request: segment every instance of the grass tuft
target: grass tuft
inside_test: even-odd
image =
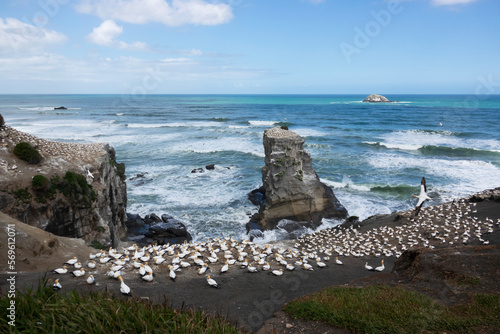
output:
[[[24,293],[19,292],[15,299],[16,303],[16,318],[15,327],[9,325],[6,314],[1,314],[0,327],[0,333],[165,333],[239,333],[240,331],[237,327],[219,316],[214,316],[202,311],[197,311],[185,308],[178,312],[170,306],[166,300],[160,304],[154,304],[148,301],[130,298],[124,299],[109,293],[98,293],[80,294],[75,291],[64,293],[58,292],[47,286],[47,280],[43,281],[36,290],[28,290]],[[1,313],[5,312],[10,302],[8,296],[4,295],[0,297],[0,305]]]
[[[500,297],[489,295],[477,295],[472,302],[464,306],[454,307],[446,307],[438,304],[429,297],[399,288],[393,288],[385,286],[371,286],[373,287],[359,288],[330,287],[291,302],[285,307],[285,311],[292,317],[325,322],[334,327],[342,328],[361,333],[420,333],[426,331],[457,331],[461,333],[473,332],[479,326],[489,326],[500,329]]]

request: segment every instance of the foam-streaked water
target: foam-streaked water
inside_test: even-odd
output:
[[[156,95],[145,97],[110,95],[0,95],[0,111],[9,126],[47,139],[74,142],[107,142],[115,148],[118,162],[125,162],[128,177],[147,172],[146,179],[128,181],[128,212],[144,215],[154,212],[158,214],[168,213],[185,223],[196,239],[230,235],[244,239],[248,214],[257,210],[246,198],[247,193],[261,185],[261,169],[264,163],[262,137],[264,129],[283,124],[299,134],[306,140],[305,148],[312,154],[314,168],[324,183],[332,187],[337,196],[351,214],[364,218],[376,214],[411,208],[416,200],[410,196],[418,193],[421,176],[426,177],[430,194],[438,203],[488,188],[500,186],[500,96],[478,97],[471,96],[417,95],[393,96],[389,98],[405,102],[368,104],[360,102],[365,96],[309,95],[220,96],[188,95]],[[201,174],[192,174],[190,170],[214,163],[217,169]],[[284,237],[282,232],[277,231],[266,234],[266,240]],[[463,107],[474,97],[477,109]],[[337,221],[325,221],[325,226],[333,226]],[[68,110],[52,110],[62,104]]]

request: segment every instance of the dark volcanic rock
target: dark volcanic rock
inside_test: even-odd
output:
[[[191,173],[204,173],[204,169],[202,168],[196,168],[192,170]]]
[[[215,165],[213,164],[211,164],[204,167],[208,170],[214,170],[215,169]]]
[[[54,107],[54,110],[67,110],[67,108],[63,106],[59,106],[61,107]]]
[[[147,244],[151,243],[164,244],[182,243],[185,241],[191,241],[192,237],[184,224],[176,220],[169,215],[163,214],[160,219],[155,213],[147,215],[143,218],[136,214],[131,214],[127,213],[128,220],[127,223],[127,227],[129,231],[129,239],[133,239],[139,244]],[[145,237],[141,239],[137,240],[141,235]]]

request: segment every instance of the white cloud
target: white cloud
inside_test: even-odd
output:
[[[134,42],[129,44],[122,41],[117,41],[116,39],[123,31],[123,27],[119,26],[112,20],[106,20],[98,27],[94,28],[92,32],[86,38],[91,42],[95,44],[112,47],[116,47],[121,49],[130,50],[143,50],[147,49],[147,44],[142,42]]]
[[[49,45],[59,44],[65,42],[68,38],[63,34],[54,31],[32,25],[18,20],[14,18],[8,18],[4,19],[0,18],[0,53],[21,52],[39,52]]]
[[[204,0],[173,0],[169,2],[165,0],[84,0],[77,6],[77,10],[82,13],[93,14],[105,20],[110,19],[137,24],[142,24],[152,22],[161,23],[168,26],[179,26],[187,24],[202,25],[217,25],[227,23],[234,17],[230,5],[222,3],[211,3]]]
[[[478,0],[431,0],[431,4],[435,6],[453,5],[464,4],[465,4],[477,1]]]

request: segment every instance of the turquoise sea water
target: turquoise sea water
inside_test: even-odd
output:
[[[313,166],[323,182],[330,186],[350,213],[363,219],[371,215],[414,207],[422,175],[426,177],[430,194],[437,203],[485,189],[500,186],[500,96],[450,95],[395,95],[386,97],[400,102],[371,104],[361,103],[365,95],[164,95],[143,96],[123,95],[0,95],[0,111],[9,126],[47,139],[74,142],[107,142],[115,148],[118,162],[125,162],[129,178],[141,173],[147,173],[147,180],[128,180],[128,212],[144,215],[154,212],[160,214],[167,213],[184,222],[196,239],[230,235],[244,239],[248,214],[257,210],[246,198],[247,193],[261,185],[261,169],[264,163],[262,137],[264,129],[284,124],[307,140],[305,146],[313,158]],[[217,170],[193,175],[190,170],[214,163]],[[279,238],[284,235],[277,231],[266,234],[266,240]],[[52,110],[59,106],[66,106],[69,110]],[[325,221],[325,228],[337,222]]]

